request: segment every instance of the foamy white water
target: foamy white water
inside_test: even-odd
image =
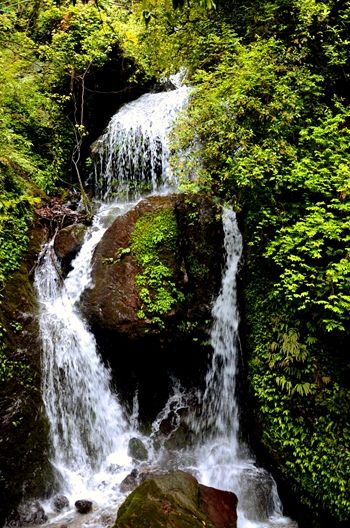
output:
[[[35,277],[35,285],[40,307],[40,329],[43,352],[42,364],[43,372],[43,398],[50,425],[50,434],[52,449],[52,463],[56,470],[63,492],[73,500],[97,493],[94,487],[99,478],[99,474],[103,475],[110,464],[118,464],[126,470],[131,466],[131,461],[127,455],[127,443],[131,433],[129,425],[117,397],[110,389],[110,372],[103,364],[97,350],[95,339],[89,330],[79,311],[78,305],[81,295],[90,282],[91,261],[94,249],[102,237],[108,225],[108,213],[114,208],[114,215],[124,213],[128,207],[126,203],[122,206],[103,206],[95,217],[93,225],[79,254],[72,264],[73,268],[64,281],[59,272],[60,266],[53,250],[53,241],[44,248],[42,258]]]
[[[95,170],[95,178],[96,188],[101,198],[106,200],[116,196],[126,199],[133,198],[149,192],[163,192],[176,186],[176,182],[169,165],[169,155],[168,134],[178,113],[188,103],[189,89],[185,86],[181,86],[172,91],[166,92],[145,94],[135,101],[124,105],[120,110],[111,120],[104,135],[94,144],[93,149],[96,161]]]

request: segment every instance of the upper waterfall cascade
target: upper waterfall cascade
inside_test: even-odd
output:
[[[117,197],[124,199],[134,198],[148,192],[160,192],[176,186],[176,181],[173,176],[169,163],[169,149],[168,134],[178,113],[185,105],[188,99],[189,90],[185,85],[171,91],[152,94],[145,94],[135,101],[124,105],[120,110],[111,120],[104,135],[94,143],[93,150],[95,161],[95,188],[102,199],[106,200]]]
[[[142,439],[148,450],[150,466],[169,467],[165,447],[155,441],[162,419],[171,413],[176,416],[176,428],[183,418],[177,410],[188,406],[188,395],[177,380],[173,384],[173,391],[168,402],[154,422],[151,434],[145,437],[138,429],[138,400],[135,394],[132,413],[126,411],[111,386],[111,374],[99,356],[95,340],[79,310],[79,302],[85,289],[91,286],[91,266],[94,250],[113,219],[129,210],[145,189],[149,192],[165,193],[176,185],[169,166],[168,134],[178,113],[186,104],[189,91],[187,87],[178,87],[172,91],[145,95],[121,108],[111,121],[106,132],[93,146],[96,160],[96,184],[101,205],[92,225],[66,279],[62,279],[58,260],[54,254],[52,241],[44,248],[36,272],[35,283],[40,309],[40,326],[43,354],[43,397],[50,428],[52,459],[60,489],[72,501],[83,498],[92,499],[97,506],[93,516],[85,521],[85,525],[100,527],[105,526],[104,516],[114,514],[125,495],[119,490],[119,484],[133,468],[133,461],[128,455],[128,441],[135,436]],[[239,411],[236,392],[239,357],[237,290],[236,278],[242,250],[242,240],[234,211],[225,207],[223,214],[226,262],[223,272],[221,290],[212,310],[213,323],[211,332],[212,360],[205,381],[206,389],[197,397],[202,410],[198,415],[189,411],[185,419],[196,440],[172,459],[172,465],[193,473],[206,485],[234,491],[239,497],[239,528],[267,528],[294,524],[283,516],[274,480],[264,469],[258,468],[248,448],[239,438]],[[50,512],[54,522],[67,521],[74,513],[72,509],[58,515]],[[50,514],[49,501],[43,504]]]

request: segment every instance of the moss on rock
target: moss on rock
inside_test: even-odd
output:
[[[217,490],[200,485],[194,477],[182,471],[175,471],[163,475],[151,476],[130,494],[120,508],[114,528],[204,528],[236,528],[236,512],[237,498],[233,493]]]
[[[163,210],[147,213],[136,222],[131,238],[131,250],[137,263],[139,264],[141,271],[135,278],[135,283],[138,289],[140,299],[142,304],[137,316],[142,319],[149,318],[152,323],[162,328],[165,324],[161,317],[171,313],[172,309],[185,300],[177,275],[179,253],[178,248],[178,229],[175,211],[170,207]]]

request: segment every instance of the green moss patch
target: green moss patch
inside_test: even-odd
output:
[[[162,316],[169,314],[174,307],[185,298],[183,293],[176,286],[176,266],[178,231],[176,218],[173,209],[164,209],[164,210],[148,213],[137,221],[131,239],[131,249],[135,259],[142,270],[134,279],[139,292],[139,296],[142,303],[141,308],[138,313],[138,318],[150,318],[154,324],[163,327]]]

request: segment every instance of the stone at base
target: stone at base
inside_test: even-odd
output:
[[[92,502],[88,500],[79,500],[75,502],[75,507],[78,512],[82,514],[86,514],[90,512],[92,509]]]
[[[63,495],[57,495],[53,498],[52,505],[53,507],[56,512],[60,512],[66,508],[70,507],[69,506],[69,501],[67,497]]]
[[[236,528],[237,516],[236,510],[237,498],[233,493],[219,490],[200,485],[196,479],[191,475],[181,471],[175,471],[163,475],[153,476],[145,481],[130,494],[120,508],[114,528]]]

